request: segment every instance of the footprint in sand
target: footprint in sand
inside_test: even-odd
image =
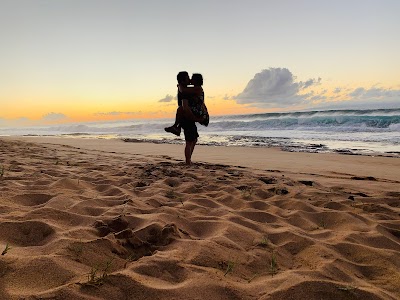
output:
[[[364,299],[377,300],[382,298],[371,292],[350,286],[344,286],[340,285],[335,282],[331,282],[312,280],[314,281],[304,281],[300,283],[296,284],[261,297],[260,300],[275,299],[292,299],[293,295],[296,295],[296,299],[339,299],[337,300],[346,299]]]
[[[54,229],[47,224],[43,222],[37,221],[26,221],[22,222],[4,222],[0,224],[0,240],[6,241],[12,245],[17,245],[22,247],[31,246],[37,246],[46,244],[50,240],[51,236],[55,233]]]
[[[48,201],[54,197],[54,196],[47,194],[43,194],[39,193],[37,194],[25,194],[17,195],[12,198],[14,203],[16,203],[25,206],[34,206],[41,205],[48,202]]]
[[[62,261],[57,261],[57,259],[44,257],[39,258],[29,259],[18,261],[15,266],[12,266],[13,270],[4,276],[5,288],[11,295],[18,295],[19,297],[14,299],[25,299],[25,297],[21,298],[20,295],[30,296],[34,293],[44,292],[63,285],[67,283],[76,275],[64,266]]]

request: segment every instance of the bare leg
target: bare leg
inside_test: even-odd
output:
[[[197,139],[194,141],[193,142],[191,150],[191,156],[192,156],[195,146],[197,142]]]
[[[178,108],[176,112],[176,117],[175,122],[173,126],[178,127],[180,127],[182,122],[182,120],[184,117],[184,111],[182,106],[178,107]]]
[[[186,141],[185,149],[184,154],[185,152],[186,165],[190,165],[191,164],[191,160],[192,150],[191,152],[192,147],[192,145],[191,147],[192,142]]]
[[[191,165],[191,158],[194,150],[195,144],[196,146],[197,139],[194,141],[186,141],[185,149],[185,153],[186,165]]]

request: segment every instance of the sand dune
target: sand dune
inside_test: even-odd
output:
[[[104,146],[110,142],[98,141],[98,148],[90,148],[96,141],[79,140],[66,142],[61,139],[53,143],[0,139],[0,250],[11,247],[0,259],[0,299],[336,299],[400,299],[400,172],[398,159],[339,156],[332,156],[332,169],[326,164],[318,168],[310,154],[308,162],[300,153],[278,153],[272,166],[255,165],[257,157],[261,162],[264,153],[251,148],[250,167],[246,167],[246,152],[232,154],[243,159],[239,162],[216,163],[214,148],[209,148],[210,157],[202,156],[201,162],[187,168],[178,157],[165,155],[168,151],[155,153],[153,145],[141,145],[132,153],[135,144],[120,145],[114,152]],[[280,154],[300,163],[290,169],[286,160],[280,169]],[[354,168],[344,169],[337,168],[348,161],[354,164]],[[181,146],[174,145],[174,153],[181,153]]]

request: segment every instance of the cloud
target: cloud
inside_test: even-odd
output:
[[[347,95],[350,96],[352,98],[358,98],[365,93],[366,90],[364,88],[360,87],[358,88],[357,88]]]
[[[61,121],[64,122],[69,121],[69,117],[62,113],[50,112],[41,117],[40,119],[33,119],[26,117],[22,116],[17,118],[9,118],[11,119],[4,118],[0,118],[0,126],[11,127],[12,127],[35,126],[47,124],[57,123]]]
[[[43,116],[42,119],[44,121],[49,121],[49,122],[62,120],[67,118],[68,117],[64,114],[60,113],[50,112]]]
[[[40,124],[40,121],[36,120],[32,120],[26,117],[18,117],[20,118],[8,119],[4,118],[0,118],[0,126],[9,127],[16,127],[31,126]]]
[[[317,109],[371,109],[394,108],[400,108],[400,89],[395,89],[378,87],[374,87],[369,88],[361,87],[350,89],[337,87],[332,92],[336,94],[330,98],[323,99],[314,105],[312,108]],[[345,93],[340,94],[343,90]]]
[[[44,115],[43,115],[41,119],[31,119],[27,117],[22,117],[11,119],[6,119],[0,120],[0,125],[15,127],[28,126],[34,126],[52,123],[56,123],[63,120],[68,120],[68,117],[64,114],[62,113],[50,112]]]
[[[321,94],[317,94],[317,95],[310,97],[309,100],[314,101],[326,100],[327,98],[327,97]]]
[[[354,90],[348,94],[351,98],[358,99],[370,100],[375,99],[387,99],[395,97],[400,98],[400,90],[387,89],[374,87],[367,89],[360,87]]]
[[[304,82],[300,82],[301,88],[304,89],[305,89],[313,85],[318,85],[320,84],[322,79],[320,77],[316,80],[314,79],[310,79],[303,83]]]
[[[223,98],[223,100],[234,100],[234,97],[230,96],[226,94],[225,95]]]
[[[167,94],[165,97],[157,101],[160,102],[170,102],[175,99],[176,99],[176,95],[175,97],[171,95]]]
[[[400,107],[400,90],[398,87],[394,88],[384,88],[377,85],[370,87],[363,87],[351,88],[338,86],[332,89],[327,89],[318,87],[322,80],[319,76],[316,80],[312,78],[305,81],[297,81],[295,76],[286,68],[270,68],[263,70],[255,75],[248,83],[244,90],[236,96],[224,95],[223,100],[235,100],[238,104],[249,105],[260,108],[297,109],[345,109],[396,108]]]
[[[391,100],[378,100],[380,101],[372,100],[353,100],[335,101],[331,101],[327,100],[329,101],[324,101],[317,103],[311,107],[306,108],[309,110],[311,109],[314,110],[325,110],[329,109],[329,110],[333,109],[337,110],[344,109],[355,109],[359,110],[372,109],[391,109],[400,108],[399,101]]]
[[[310,79],[304,82],[296,82],[296,77],[286,68],[271,68],[260,71],[262,72],[255,74],[254,78],[251,79],[243,91],[237,95],[232,97],[240,104],[251,104],[260,107],[285,107],[293,105],[303,104],[304,102],[310,95],[309,93],[302,93],[302,91],[312,86],[320,84],[322,78],[314,79]]]
[[[98,112],[93,114],[96,116],[113,116],[130,115],[138,115],[142,113],[141,111],[133,112],[126,112],[116,111],[113,111],[109,112]]]

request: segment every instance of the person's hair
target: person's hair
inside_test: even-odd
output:
[[[188,72],[184,71],[182,71],[177,74],[177,79],[178,83],[180,83],[185,80],[185,79],[189,77],[189,76]]]
[[[203,85],[203,78],[201,74],[197,73],[193,73],[191,78],[192,84],[197,85],[201,85],[199,86]]]

